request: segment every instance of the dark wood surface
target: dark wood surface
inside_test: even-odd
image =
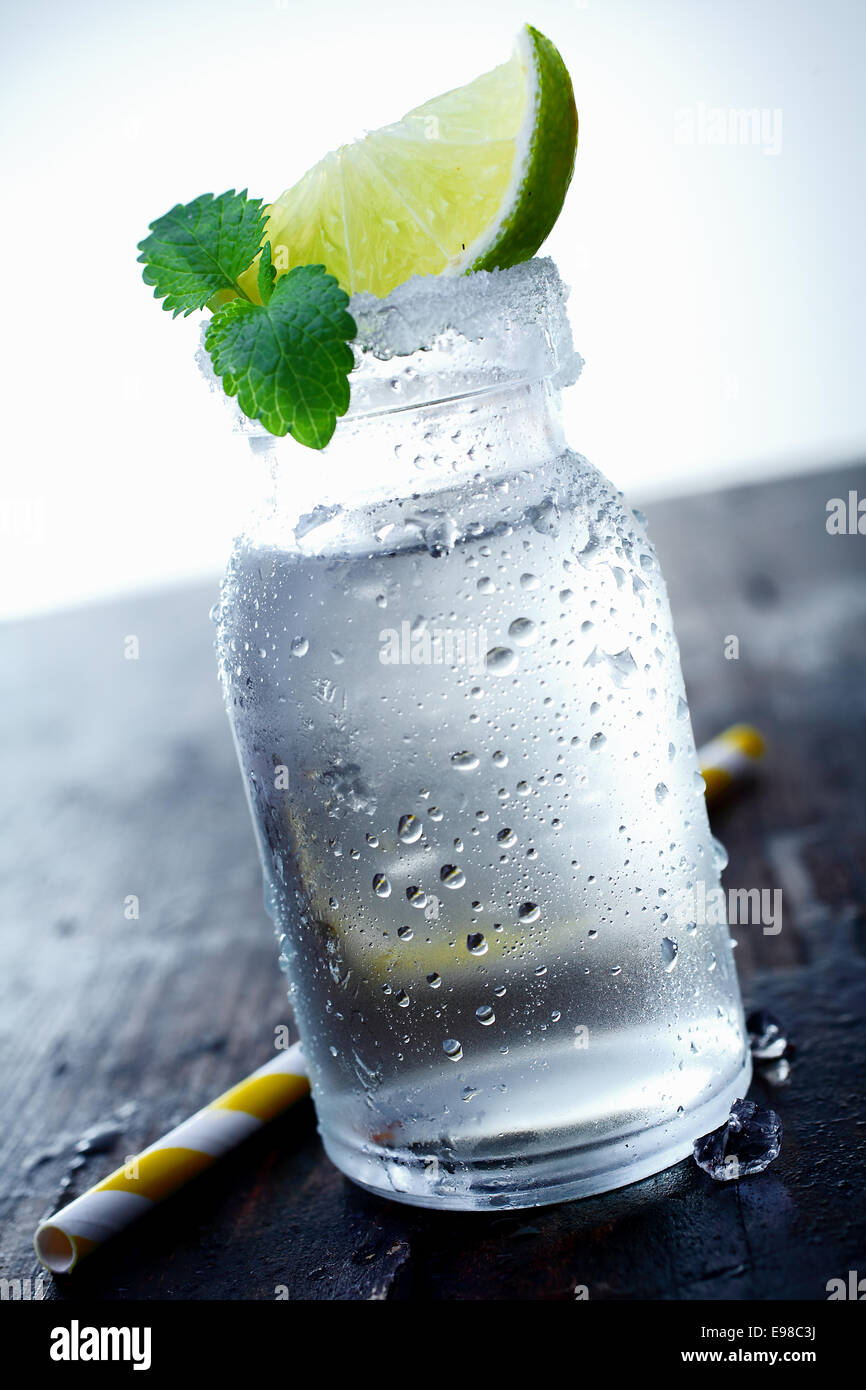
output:
[[[738,960],[747,1004],[774,1008],[797,1046],[787,1085],[756,1082],[750,1094],[775,1106],[785,1124],[782,1156],[765,1174],[733,1184],[715,1185],[689,1160],[651,1179],[600,1198],[511,1214],[448,1215],[401,1207],[355,1189],[324,1159],[308,1103],[274,1125],[69,1277],[45,1284],[45,1297],[273,1299],[282,1285],[294,1299],[572,1299],[578,1284],[594,1299],[825,1298],[826,1280],[866,1269],[866,911],[866,536],[829,536],[824,525],[828,498],[866,491],[866,469],[859,467],[666,502],[646,509],[672,597],[698,741],[741,719],[762,728],[770,746],[759,784],[714,815],[714,829],[730,850],[727,886],[783,889],[784,927],[777,937],[739,928]],[[0,633],[3,722],[0,975],[0,1166],[0,1276],[25,1279],[39,1274],[30,1241],[38,1221],[270,1056],[273,1028],[289,1019],[237,767],[217,685],[208,612],[216,582],[8,625]],[[74,1146],[91,1126],[113,1124],[120,1133],[81,1163]],[[725,638],[739,638],[739,660],[724,659]],[[139,920],[123,916],[129,894],[139,898]],[[139,639],[139,660],[124,659],[128,636]]]

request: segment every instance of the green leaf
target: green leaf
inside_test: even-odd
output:
[[[276,269],[271,260],[271,241],[266,241],[262,249],[257,275],[257,287],[262,304],[269,304],[276,274]]]
[[[348,295],[322,265],[297,266],[276,280],[268,304],[257,306],[246,300],[233,299],[215,314],[206,332],[205,346],[228,395],[236,395],[241,409],[248,417],[260,420],[270,433],[280,436],[289,433],[302,444],[315,449],[325,448],[334,431],[337,418],[348,410],[350,391],[347,376],[355,364],[349,341],[356,336],[356,325],[347,311]]]
[[[229,190],[218,196],[206,193],[187,205],[178,204],[150,225],[150,235],[139,244],[139,260],[145,267],[142,273],[145,283],[154,286],[154,297],[165,301],[162,307],[175,315],[201,309],[218,290],[237,289],[236,278],[251,264],[259,249],[265,221],[261,199],[248,199],[245,190],[240,193]]]

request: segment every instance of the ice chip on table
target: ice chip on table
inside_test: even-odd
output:
[[[722,1182],[761,1172],[779,1155],[781,1144],[782,1127],[778,1116],[770,1108],[759,1108],[755,1102],[738,1099],[733,1103],[729,1117],[723,1126],[695,1141],[693,1150],[695,1161],[713,1179]]]
[[[748,1015],[746,1022],[752,1056],[757,1061],[773,1061],[782,1057],[788,1047],[788,1041],[778,1017],[766,1010],[758,1009]]]

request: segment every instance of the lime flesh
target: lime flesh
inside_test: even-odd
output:
[[[381,297],[413,275],[459,275],[469,270],[503,268],[533,256],[558,218],[572,176],[577,140],[577,117],[571,80],[556,47],[533,27],[523,27],[511,59],[467,85],[444,94],[410,111],[402,120],[328,154],[270,206],[265,234],[279,275],[297,264],[323,263],[348,292],[369,291]],[[258,301],[255,264],[239,280],[246,294]]]

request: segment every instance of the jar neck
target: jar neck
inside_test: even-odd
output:
[[[271,505],[285,516],[287,508],[300,515],[318,505],[349,507],[377,501],[385,497],[435,493],[473,477],[492,479],[532,467],[562,452],[565,446],[560,415],[560,390],[549,378],[494,386],[456,397],[356,415],[351,413],[339,421],[332,440],[320,456],[312,456],[291,440],[251,441],[256,452],[266,453],[270,462]]]

